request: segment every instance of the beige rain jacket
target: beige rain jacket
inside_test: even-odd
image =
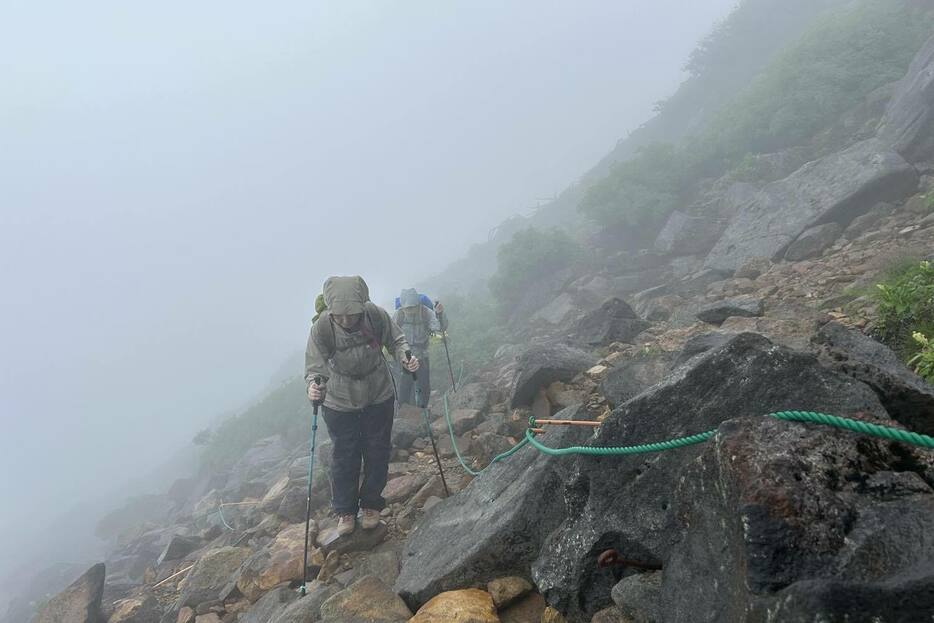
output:
[[[410,348],[401,330],[386,311],[369,301],[368,287],[361,277],[331,277],[324,284],[323,294],[327,308],[312,325],[307,344],[305,359],[305,376],[306,386],[319,374],[327,385],[324,406],[337,411],[358,411],[370,405],[381,403],[393,397],[393,385],[388,368],[385,364],[382,351],[384,346],[399,362],[404,360],[406,351]],[[363,320],[356,331],[346,331],[331,318],[331,314],[364,314]]]

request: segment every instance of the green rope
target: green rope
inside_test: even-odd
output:
[[[813,423],[851,431],[859,434],[896,441],[934,450],[934,438],[918,433],[817,412],[803,411],[780,411],[767,414],[767,416],[786,421]],[[697,434],[654,443],[631,446],[614,447],[574,446],[563,448],[551,448],[540,443],[534,436],[531,430],[526,430],[526,441],[539,451],[552,456],[575,454],[595,456],[606,456],[627,455],[657,452],[688,446],[706,441],[715,434],[717,430],[711,430]],[[529,423],[534,424],[534,418]]]
[[[477,476],[495,463],[502,461],[516,453],[523,447],[528,445],[528,439],[521,439],[517,444],[507,451],[493,457],[487,465],[479,470],[473,469],[465,460],[461,454],[457,444],[449,409],[448,397],[451,392],[449,389],[442,395],[443,407],[443,412],[454,452],[463,470],[472,476]],[[464,371],[463,360],[460,365],[457,384],[462,386],[462,382]],[[426,417],[427,419],[427,409],[425,409]]]
[[[462,456],[457,445],[449,410],[448,401],[448,393],[443,394],[443,411],[451,441],[453,447],[457,458],[462,468],[469,474],[473,476],[477,476],[492,465],[497,462],[504,460],[516,452],[529,443],[529,439],[523,439],[509,450],[493,457],[487,465],[479,470],[475,470],[468,465]]]
[[[443,397],[443,411],[454,452],[462,468],[470,475],[477,476],[495,463],[506,459],[528,445],[545,454],[552,456],[574,455],[607,456],[631,455],[666,451],[705,442],[716,434],[716,429],[653,443],[618,447],[582,446],[574,446],[563,448],[552,448],[539,442],[530,429],[536,427],[535,417],[529,417],[529,426],[523,439],[509,450],[494,457],[488,465],[476,471],[465,461],[458,448],[449,409],[448,398],[449,392],[444,392]],[[787,421],[818,424],[873,437],[895,441],[934,450],[934,437],[900,429],[817,412],[789,410],[770,413],[765,416]],[[463,376],[463,361],[459,375]]]

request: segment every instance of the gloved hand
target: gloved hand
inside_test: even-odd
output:
[[[419,369],[420,363],[417,357],[413,356],[408,359],[403,359],[402,365],[406,371],[414,373]]]
[[[308,390],[307,394],[310,401],[315,402],[319,402],[324,400],[326,392],[326,384],[319,385],[313,382],[308,385]]]

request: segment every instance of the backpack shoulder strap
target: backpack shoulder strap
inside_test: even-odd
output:
[[[388,317],[388,312],[385,312],[371,302],[367,302],[364,308],[365,320],[370,326],[374,334],[382,346],[385,342],[385,337],[386,324],[383,317],[384,312]]]

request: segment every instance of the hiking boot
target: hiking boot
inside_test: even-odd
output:
[[[378,526],[380,519],[380,515],[379,511],[372,509],[364,508],[362,509],[361,528],[368,530],[373,529]]]
[[[355,516],[351,514],[344,514],[339,517],[337,527],[337,531],[340,536],[345,536],[351,534],[355,528]]]

